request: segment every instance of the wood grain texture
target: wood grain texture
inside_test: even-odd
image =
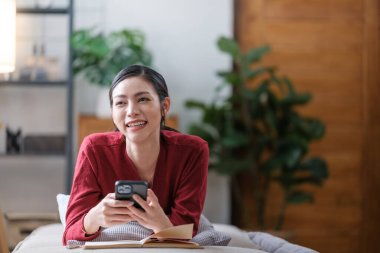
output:
[[[8,241],[7,228],[6,228],[4,215],[0,209],[0,253],[9,253]]]
[[[267,65],[278,66],[281,73],[291,77],[298,91],[310,91],[313,95],[312,103],[299,111],[305,114],[318,117],[326,123],[327,131],[324,139],[311,145],[311,153],[325,157],[329,165],[330,177],[322,188],[313,188],[307,189],[315,193],[315,203],[299,206],[291,206],[287,211],[285,228],[294,231],[293,241],[325,253],[378,252],[377,238],[380,233],[380,202],[377,195],[380,190],[380,111],[378,103],[380,96],[380,24],[379,19],[380,11],[379,0],[256,0],[236,0],[235,35],[244,51],[262,44],[269,44],[273,52],[263,61]],[[274,185],[271,194],[272,198],[271,209],[275,210],[282,193]],[[274,211],[267,215],[274,217]]]
[[[380,208],[379,194],[380,190],[380,111],[379,107],[380,89],[380,75],[379,71],[380,67],[380,5],[379,1],[371,0],[363,0],[365,8],[365,16],[364,37],[365,43],[364,47],[363,68],[364,75],[363,90],[363,127],[365,131],[363,131],[363,137],[364,143],[363,147],[362,182],[363,201],[362,206],[363,217],[361,225],[361,248],[362,252],[378,252],[378,240],[380,233],[380,224],[379,220]]]

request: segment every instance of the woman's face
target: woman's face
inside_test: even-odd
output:
[[[166,116],[170,106],[170,99],[166,97],[164,101],[160,102],[159,97],[151,83],[140,77],[130,77],[120,82],[114,89],[112,93],[113,102],[112,107],[112,117],[115,124],[119,131],[124,134],[129,141],[134,142],[141,142],[150,140],[159,137],[161,119],[162,115],[161,108],[161,102]]]

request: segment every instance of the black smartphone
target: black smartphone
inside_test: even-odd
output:
[[[145,200],[146,200],[147,196],[148,183],[145,181],[123,180],[119,180],[115,182],[115,191],[116,199],[119,200],[127,200],[133,202],[135,207],[141,209],[141,207],[138,203],[133,200],[132,195],[135,194],[139,195],[139,196]]]

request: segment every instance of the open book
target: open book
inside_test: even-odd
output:
[[[83,247],[84,249],[117,248],[138,248],[142,247],[153,248],[202,248],[198,243],[188,241],[192,238],[193,224],[186,224],[172,227],[158,232],[151,235],[150,236],[139,241],[127,240],[114,241],[90,242],[86,242]]]

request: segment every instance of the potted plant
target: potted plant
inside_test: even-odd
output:
[[[152,55],[146,48],[144,34],[138,30],[123,29],[106,35],[100,32],[96,32],[94,28],[88,29],[81,29],[73,32],[71,40],[73,51],[73,69],[74,75],[83,74],[86,79],[92,84],[105,88],[101,96],[106,100],[108,99],[107,95],[108,89],[114,77],[120,70],[129,65],[136,64],[151,65],[152,61]],[[101,110],[109,107],[107,102],[104,103],[100,102],[98,106],[100,116],[108,116],[108,112],[104,115]]]
[[[310,93],[300,93],[296,91],[294,86],[290,79],[278,76],[276,68],[260,65],[260,59],[271,50],[268,46],[254,48],[245,53],[241,51],[237,43],[232,39],[221,37],[218,41],[219,49],[231,57],[234,67],[230,70],[217,73],[222,79],[222,83],[217,87],[214,99],[209,103],[193,100],[186,101],[186,107],[200,110],[202,115],[201,122],[191,125],[189,132],[202,137],[209,143],[210,151],[210,168],[223,174],[227,174],[231,176],[232,195],[235,200],[242,196],[240,182],[235,179],[243,172],[254,200],[252,213],[246,213],[250,208],[239,208],[244,212],[240,215],[246,218],[244,222],[261,230],[268,229],[281,229],[284,222],[286,207],[290,204],[299,204],[313,201],[313,194],[301,188],[304,184],[321,185],[328,176],[328,169],[325,160],[320,157],[312,157],[308,155],[310,143],[323,137],[325,132],[324,124],[318,119],[303,115],[299,112],[298,108],[309,103],[312,97]],[[279,185],[283,193],[281,206],[278,213],[274,227],[268,228],[266,219],[267,215],[268,192],[274,183]],[[224,89],[228,89],[227,96]],[[239,205],[245,203],[238,201]]]

